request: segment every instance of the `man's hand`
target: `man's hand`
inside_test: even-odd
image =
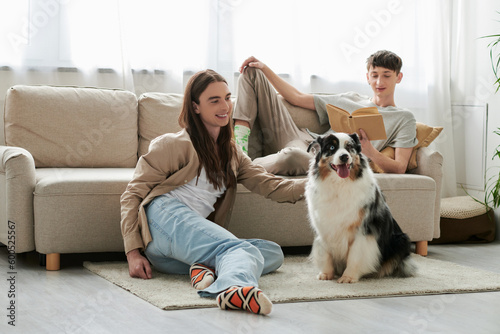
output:
[[[360,137],[360,141],[362,149],[362,153],[366,156],[371,159],[374,155],[375,152],[378,152],[373,146],[370,141],[366,133],[363,129],[359,129],[361,135]]]
[[[129,273],[131,277],[137,278],[148,279],[152,278],[152,271],[149,262],[145,257],[141,255],[138,249],[135,249],[127,253],[127,259],[129,267]]]
[[[252,56],[245,60],[239,69],[239,72],[243,74],[246,68],[247,67],[252,67],[262,69],[265,67],[265,64],[256,58]]]
[[[408,148],[395,147],[395,158],[393,159],[389,157],[384,155],[378,151],[374,148],[365,132],[361,128],[360,130],[361,136],[360,141],[362,148],[362,153],[367,157],[374,163],[378,165],[385,173],[396,173],[401,174],[405,173],[407,168],[410,157],[412,153],[413,149],[412,147]]]

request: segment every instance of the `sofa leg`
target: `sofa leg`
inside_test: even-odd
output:
[[[427,256],[428,252],[428,241],[417,241],[416,244],[416,251],[415,249],[416,254],[423,256]]]
[[[60,253],[51,253],[46,255],[46,270],[51,271],[55,271],[60,269]]]

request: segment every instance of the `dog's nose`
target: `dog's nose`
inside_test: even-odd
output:
[[[340,161],[344,163],[345,163],[349,160],[349,156],[348,154],[344,154],[340,156]]]

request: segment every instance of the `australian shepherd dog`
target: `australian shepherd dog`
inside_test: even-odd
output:
[[[338,283],[353,283],[364,277],[380,277],[389,276],[406,277],[415,275],[416,268],[410,256],[411,244],[408,237],[401,229],[393,217],[377,184],[366,157],[361,153],[361,145],[357,134],[334,133],[316,138],[308,147],[308,152],[314,150],[315,158],[311,159],[306,190],[306,197],[310,222],[315,232],[315,238],[311,253],[311,258],[320,271],[317,278],[321,280],[331,280],[338,276]]]

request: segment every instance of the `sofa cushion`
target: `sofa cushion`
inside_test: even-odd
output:
[[[241,238],[262,238],[276,242],[282,246],[300,246],[311,245],[314,238],[307,216],[307,201],[300,201],[294,204],[273,202],[247,190],[244,186],[238,183],[238,191],[228,229],[232,233]],[[412,241],[432,240],[434,236],[434,215],[436,184],[432,178],[420,175],[408,174],[376,174],[376,179],[383,193],[391,212],[401,228],[409,236]],[[260,210],[255,210],[256,206]]]
[[[147,153],[151,140],[163,134],[176,132],[181,129],[178,120],[183,101],[183,95],[172,93],[145,93],[140,96],[138,104],[139,114],[139,156]]]
[[[426,147],[430,145],[441,132],[443,129],[443,127],[434,127],[418,122],[416,124],[416,135],[418,143],[413,149],[407,168],[407,170],[412,170],[418,166],[417,161],[417,150],[422,147]],[[386,147],[380,152],[384,155],[392,159],[396,158],[395,157],[395,148],[391,147]],[[379,166],[372,162],[369,163],[373,171],[377,173],[383,173],[383,170]]]
[[[240,238],[259,238],[277,242],[281,247],[298,246],[307,246],[311,245],[314,239],[313,231],[310,226],[307,216],[307,204],[305,200],[294,203],[280,203],[272,201],[250,191],[241,184],[238,184],[237,193],[228,229],[232,233]]]
[[[416,152],[419,148],[429,146],[441,132],[443,129],[443,127],[435,127],[429,126],[425,124],[417,122],[416,127],[417,125],[417,136],[418,144],[414,147],[408,166],[408,170],[412,169],[417,167],[417,163]]]
[[[34,196],[74,196],[104,194],[117,194],[121,195],[132,178],[135,168],[40,168],[36,170],[36,182]]]
[[[137,98],[132,92],[120,90],[73,87],[37,86],[26,86],[18,85],[8,89],[5,105],[5,145],[22,147],[32,154],[37,168],[44,167],[134,167],[137,162],[138,139],[137,134]]]
[[[34,192],[35,242],[37,251],[44,254],[51,253],[68,253],[114,251],[123,251],[123,241],[120,228],[120,198],[128,183],[132,179],[134,168],[41,168],[36,171],[37,181]]]
[[[287,101],[279,94],[279,97],[289,112],[294,122],[298,128],[303,129],[307,129],[314,133],[323,134],[331,128],[328,123],[321,125],[319,121],[319,117],[316,111],[292,105]]]

